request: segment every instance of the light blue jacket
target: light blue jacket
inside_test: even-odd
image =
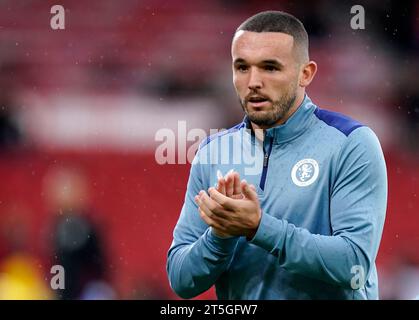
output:
[[[171,287],[180,297],[187,298],[195,297],[215,284],[217,297],[221,299],[378,299],[378,287],[375,261],[381,238],[387,205],[387,181],[385,161],[378,139],[371,129],[341,114],[320,109],[306,95],[302,104],[286,123],[267,130],[263,144],[254,135],[247,120],[231,129],[210,137],[201,144],[191,168],[184,204],[173,235],[173,241],[168,253],[167,270]],[[220,238],[216,236],[200,217],[194,198],[200,191],[216,185],[218,169],[224,174],[233,169],[239,173],[241,178],[256,186],[262,210],[262,217],[256,235],[248,242],[245,237]]]

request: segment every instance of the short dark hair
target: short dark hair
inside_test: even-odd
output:
[[[237,28],[236,33],[241,30],[255,32],[278,32],[287,34],[292,36],[294,40],[294,44],[304,60],[308,60],[308,56],[309,41],[307,32],[302,22],[294,16],[288,13],[281,11],[264,11],[250,17],[246,20]]]

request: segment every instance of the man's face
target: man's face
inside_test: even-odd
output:
[[[296,100],[298,87],[299,65],[298,57],[293,48],[293,37],[285,33],[265,32],[260,33],[245,31],[238,31],[235,36],[232,43],[233,75],[234,85],[241,104],[250,121],[262,128],[268,128],[281,123]]]

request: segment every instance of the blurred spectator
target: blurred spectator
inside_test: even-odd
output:
[[[419,143],[418,139],[419,135],[419,82],[417,79],[416,75],[419,70],[419,60],[413,55],[411,56],[405,56],[405,61],[408,61],[408,64],[401,68],[398,74],[399,79],[397,79],[396,92],[394,96],[394,103],[395,111],[399,114],[404,130],[404,136],[401,140],[405,142],[404,147],[412,153],[419,152]]]
[[[52,293],[48,286],[49,282],[44,279],[41,270],[39,269],[37,260],[27,253],[20,252],[11,255],[4,259],[0,264],[0,300],[27,300],[52,299]]]
[[[415,23],[417,23],[417,15],[418,5],[417,1],[411,0],[403,1],[403,5],[400,5],[400,1],[396,0],[389,0],[384,2],[380,1],[373,1],[365,5],[366,14],[369,16],[369,20],[377,35],[383,38],[382,42],[392,50],[402,52],[409,52],[415,49]]]
[[[0,242],[1,246],[0,255],[0,300],[17,300],[48,299],[52,298],[52,293],[49,287],[49,280],[43,276],[44,270],[41,269],[40,261],[36,256],[32,254],[32,248],[28,248],[28,238],[27,234],[29,225],[27,219],[28,213],[23,207],[16,204],[6,205],[6,210],[1,213],[2,218],[0,222]]]
[[[11,96],[4,92],[0,94],[0,152],[5,150],[9,150],[19,145],[22,141],[22,134],[18,126],[14,115],[15,107],[14,102]]]
[[[417,152],[419,151],[419,143],[418,139],[419,135],[419,87],[415,90],[407,93],[404,100],[405,115],[407,127],[407,131],[408,145],[410,151]]]
[[[108,283],[106,268],[107,262],[105,256],[105,250],[99,230],[89,217],[90,212],[86,177],[79,171],[68,168],[53,168],[45,178],[47,199],[56,213],[53,234],[54,256],[54,264],[62,265],[65,271],[65,289],[56,291],[60,299],[111,299],[115,297],[115,293]],[[106,288],[106,290],[96,290],[99,288]]]
[[[103,281],[90,281],[85,287],[80,297],[80,299],[85,300],[107,300],[116,299],[117,297],[115,292],[111,286],[107,282]]]
[[[8,201],[7,203],[2,204],[2,210],[0,214],[3,217],[0,221],[0,260],[10,255],[12,255],[16,252],[27,251],[27,237],[29,222],[26,217],[30,215],[24,207]]]

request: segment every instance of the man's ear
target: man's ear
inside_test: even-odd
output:
[[[313,61],[309,61],[309,62],[305,64],[302,66],[301,75],[300,79],[299,84],[301,87],[306,87],[310,84],[314,77],[316,73],[317,69],[317,64]]]

